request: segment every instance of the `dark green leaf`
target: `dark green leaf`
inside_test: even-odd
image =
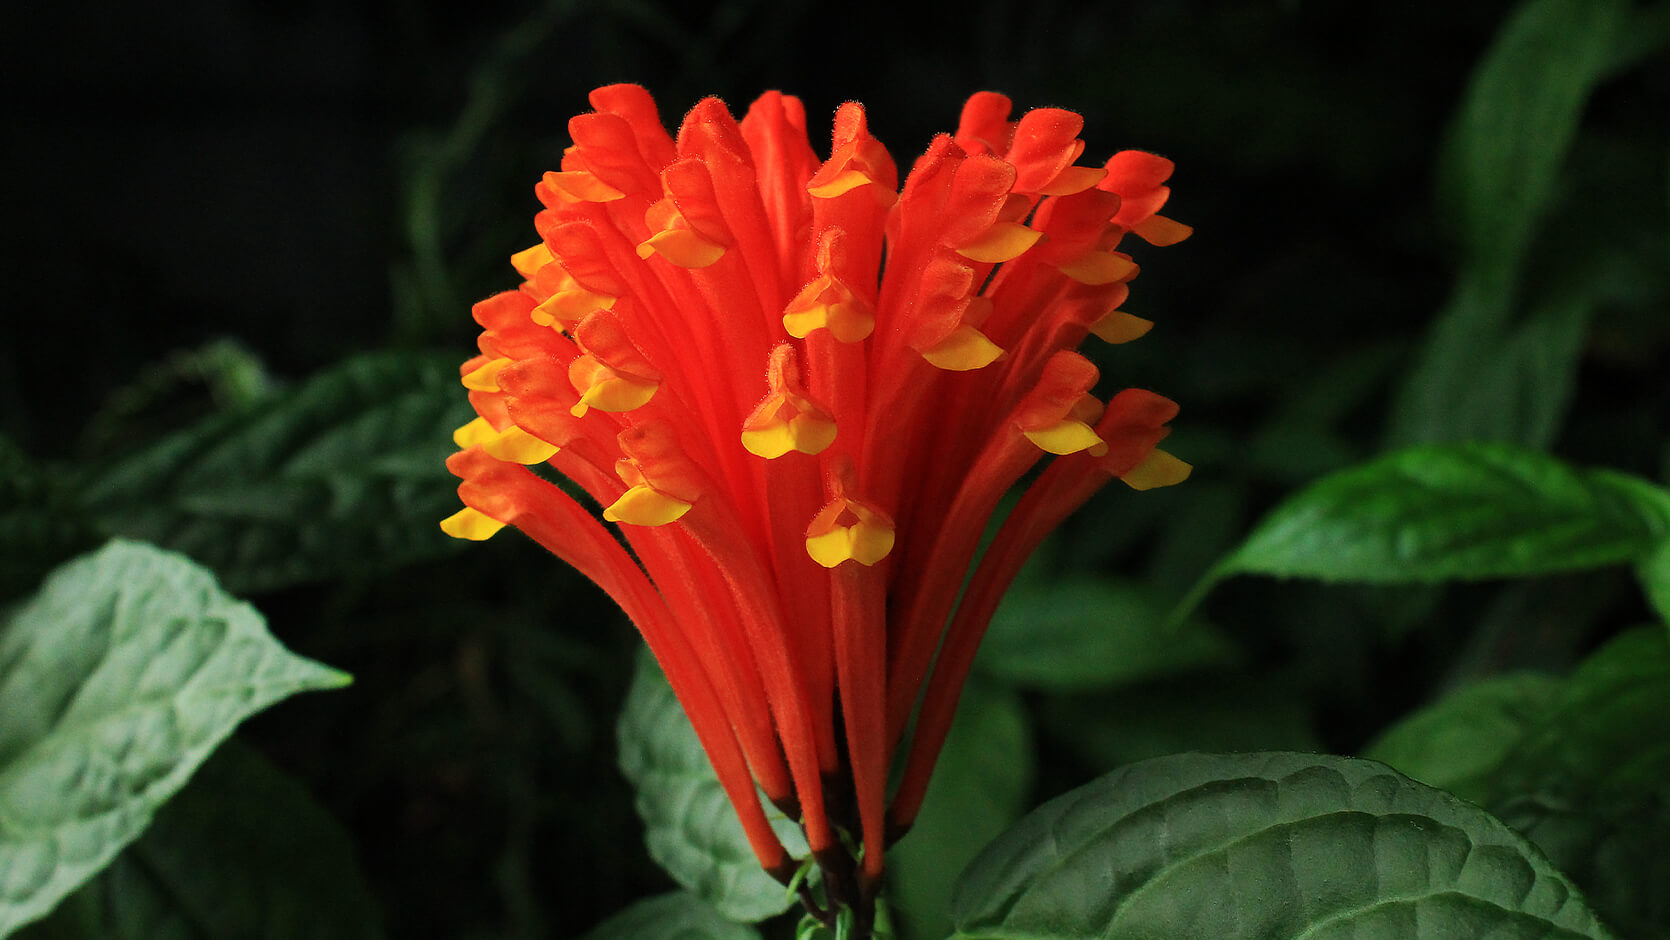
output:
[[[727,920],[700,898],[685,892],[674,892],[639,901],[604,921],[584,936],[586,940],[758,940],[760,935],[753,927]]]
[[[1555,179],[1576,131],[1588,96],[1616,59],[1617,36],[1630,6],[1621,0],[1527,0],[1508,21],[1475,72],[1445,146],[1439,180],[1439,205],[1454,209],[1458,235],[1470,262],[1491,270],[1515,270],[1534,229],[1555,193]]]
[[[1487,807],[1528,836],[1585,889],[1598,909],[1630,936],[1670,935],[1670,897],[1662,889],[1670,880],[1670,857],[1662,849],[1670,839],[1670,642],[1660,628],[1628,632],[1593,654],[1567,681],[1560,697],[1527,732],[1491,778]]]
[[[1438,205],[1454,213],[1450,222],[1462,245],[1462,266],[1457,287],[1435,324],[1397,402],[1390,439],[1398,444],[1483,438],[1512,440],[1536,446],[1546,444],[1562,411],[1593,293],[1577,291],[1542,306],[1521,328],[1511,325],[1529,244],[1557,191],[1556,179],[1575,135],[1588,96],[1618,59],[1617,40],[1629,8],[1622,0],[1528,0],[1508,22],[1476,72],[1448,138],[1440,170]]]
[[[958,938],[1290,938],[1609,937],[1574,886],[1521,837],[1476,807],[1370,762],[1330,756],[1271,753],[1240,755],[1180,755],[1143,762],[1101,778],[1035,810],[990,846],[963,874],[952,901]]]
[[[1530,673],[1492,678],[1467,687],[1400,721],[1364,750],[1363,756],[1382,762],[1419,781],[1481,804],[1490,795],[1489,778],[1534,724],[1541,720],[1563,686],[1563,680],[1545,675]]]
[[[287,940],[294,937],[352,940],[382,936],[374,903],[355,862],[348,836],[302,787],[254,750],[233,739],[220,746],[184,789],[158,812],[150,827],[100,875],[72,897],[98,918],[96,925],[75,927],[63,921],[69,901],[38,927],[53,929],[37,936],[117,940],[146,940],[162,932],[194,940]],[[35,940],[35,926],[22,937]]]
[[[148,546],[118,541],[58,569],[34,598],[15,612],[0,640],[0,830],[0,934],[41,916],[133,840],[213,749],[242,719],[298,691],[341,686],[347,676],[289,653],[268,634],[259,613],[221,592],[211,575],[184,559]]]
[[[1039,711],[1041,726],[1099,773],[1146,759],[1190,751],[1321,750],[1321,742],[1312,726],[1308,707],[1298,689],[1263,677],[1252,679],[1209,673],[1172,680],[1131,686],[1103,694],[1046,696]]]
[[[978,667],[986,673],[1012,683],[1060,691],[1108,687],[1223,664],[1232,659],[1232,647],[1210,627],[1192,618],[1172,627],[1164,623],[1170,609],[1133,582],[1111,582],[1094,577],[1052,582],[1037,579],[1013,587],[993,618],[979,654]]]
[[[738,820],[687,717],[653,659],[645,651],[619,719],[620,769],[635,788],[637,809],[646,826],[646,840],[651,856],[679,883],[731,920],[747,922],[762,920],[786,910],[793,900],[787,891],[760,868]],[[797,827],[767,804],[767,810],[783,843],[798,857],[806,854],[806,845]]]
[[[1670,628],[1670,539],[1666,539],[1655,549],[1640,560],[1637,566],[1637,575],[1649,600],[1665,625]]]
[[[1025,807],[1033,770],[1031,735],[1026,711],[1014,692],[976,678],[967,685],[919,815],[910,832],[889,852],[888,873],[894,920],[901,925],[904,940],[938,940],[950,930],[949,900],[956,875],[989,841],[1020,816]]]
[[[458,382],[456,358],[386,352],[353,359],[251,409],[221,415],[165,439],[99,471],[84,487],[84,507],[105,530],[117,535],[147,540],[188,554],[214,569],[233,591],[259,591],[317,578],[377,572],[449,551],[452,543],[438,528],[438,521],[456,510],[455,481],[444,468],[452,431],[472,415]]]
[[[1522,576],[1624,563],[1643,557],[1670,531],[1670,492],[1634,477],[1602,470],[1578,470],[1545,455],[1504,444],[1417,446],[1326,477],[1274,508],[1215,574],[1252,573],[1385,583]]]
[[[1528,836],[1586,891],[1596,909],[1631,936],[1661,935],[1670,930],[1670,901],[1658,887],[1670,881],[1670,861],[1661,850],[1670,837],[1670,691],[1670,642],[1659,628],[1629,632],[1596,652],[1568,680],[1532,675],[1500,677],[1471,686],[1404,720],[1368,749],[1367,755],[1482,805]]]
[[[61,476],[35,463],[8,440],[0,436],[0,602],[17,597],[35,588],[50,569],[78,554],[96,547],[102,541],[75,507]]]
[[[1670,46],[1670,3],[1658,1],[1639,5],[1630,11],[1630,20],[1619,30],[1612,65],[1614,72],[1628,71]]]

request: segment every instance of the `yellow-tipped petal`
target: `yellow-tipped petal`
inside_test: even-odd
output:
[[[974,261],[984,263],[1001,263],[1014,259],[1036,244],[1042,236],[1042,232],[1029,228],[1018,222],[998,222],[973,242],[957,248],[957,253]]]
[[[766,459],[775,459],[794,451],[814,456],[827,448],[837,436],[834,422],[814,415],[802,414],[785,421],[777,421],[766,427],[742,430],[741,443],[749,452]]]
[[[844,527],[838,527],[824,534],[806,538],[806,545],[809,556],[822,567],[832,568],[852,557],[851,552],[852,541],[849,530]]]
[[[639,484],[629,488],[620,498],[604,510],[603,517],[607,521],[633,525],[656,526],[668,524],[681,518],[694,504],[665,495],[646,484]]]
[[[789,335],[797,339],[803,339],[815,330],[827,326],[830,319],[830,309],[828,305],[819,304],[797,312],[785,313],[783,317],[784,328]]]
[[[870,336],[875,327],[875,318],[868,305],[854,298],[852,301],[818,304],[784,315],[783,320],[785,329],[793,338],[802,339],[818,328],[828,328],[832,337],[842,343],[858,342]]]
[[[675,266],[694,269],[706,267],[718,261],[725,253],[725,247],[709,241],[690,229],[677,228],[660,231],[637,246],[637,254],[646,260],[651,254],[658,254]]]
[[[958,327],[944,340],[922,353],[925,359],[934,366],[950,371],[967,371],[982,368],[1003,355],[1004,351],[977,329],[966,324]]]
[[[1144,490],[1181,483],[1189,477],[1193,466],[1163,450],[1155,449],[1134,468],[1120,478],[1135,490]]]
[[[1098,337],[1111,344],[1120,344],[1132,341],[1145,335],[1154,326],[1152,321],[1117,310],[1109,313],[1092,325],[1091,332]]]
[[[844,194],[860,186],[875,182],[867,173],[857,169],[848,169],[836,175],[831,181],[820,185],[807,187],[809,194],[817,198],[833,198]]]
[[[659,387],[659,383],[639,381],[623,377],[614,377],[597,381],[584,391],[579,400],[570,410],[575,417],[583,417],[590,408],[612,413],[632,411],[648,403]]]
[[[1103,167],[1068,166],[1039,191],[1041,195],[1052,196],[1071,195],[1092,188],[1106,177],[1108,171]]]
[[[746,429],[741,432],[741,442],[746,450],[755,455],[767,459],[775,459],[785,455],[795,449],[793,435],[787,423],[783,422],[757,429]]]
[[[498,433],[485,418],[478,417],[454,430],[453,439],[454,443],[462,450],[475,445],[484,445],[497,437]]]
[[[514,425],[496,434],[494,440],[484,443],[484,451],[498,460],[527,465],[541,463],[550,459],[560,449],[555,445],[548,443]]]
[[[506,525],[472,508],[467,507],[441,521],[440,528],[448,535],[455,538],[476,541],[486,540]]]
[[[1082,421],[1067,419],[1045,428],[1023,431],[1026,437],[1046,452],[1059,455],[1071,454],[1083,450],[1105,447],[1104,442],[1089,425]]]
[[[514,253],[511,257],[512,266],[526,279],[533,278],[538,269],[554,260],[553,256],[548,247],[542,242],[527,249]]]
[[[607,202],[624,198],[624,193],[608,185],[591,173],[582,171],[554,171],[545,173],[544,180],[554,193],[568,202]]]
[[[531,311],[530,318],[538,325],[552,327],[560,331],[566,330],[569,324],[576,323],[586,315],[598,309],[612,309],[619,298],[611,295],[596,293],[582,289],[555,292]]]
[[[872,566],[887,556],[893,547],[895,535],[893,528],[859,521],[852,526],[836,526],[828,532],[805,539],[809,557],[825,568],[833,568],[849,559],[866,566]]]
[[[1179,243],[1192,235],[1193,227],[1162,216],[1154,215],[1134,225],[1133,231],[1150,244],[1163,247]]]
[[[837,435],[837,429],[834,421],[810,414],[801,414],[790,420],[789,429],[794,440],[795,450],[810,455],[817,455],[833,443]]]
[[[462,377],[461,381],[465,388],[478,391],[495,392],[500,390],[496,380],[497,374],[506,366],[511,364],[512,360],[508,358],[498,358],[488,362]]]
[[[1093,250],[1081,258],[1056,266],[1061,272],[1076,281],[1093,286],[1128,280],[1134,277],[1139,270],[1138,266],[1129,258],[1117,253]]]

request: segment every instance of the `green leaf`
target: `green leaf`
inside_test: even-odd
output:
[[[1383,583],[1398,583],[1525,576],[1629,562],[1647,555],[1670,530],[1670,492],[1635,477],[1609,471],[1575,469],[1547,455],[1503,444],[1420,445],[1323,478],[1277,506],[1214,572],[1214,579],[1237,572]]]
[[[1532,445],[1546,445],[1564,407],[1593,293],[1578,289],[1541,306],[1522,326],[1511,324],[1530,243],[1556,196],[1558,174],[1574,139],[1588,96],[1619,60],[1618,39],[1629,11],[1623,0],[1528,0],[1509,21],[1478,68],[1450,131],[1439,170],[1438,205],[1454,214],[1448,221],[1460,240],[1462,264],[1455,292],[1439,315],[1400,393],[1389,439],[1398,444],[1477,438],[1513,440]]]
[[[1475,802],[1484,802],[1490,794],[1489,778],[1532,726],[1542,718],[1564,684],[1562,679],[1539,674],[1525,673],[1491,678],[1464,688],[1400,721],[1365,749],[1362,756],[1388,764],[1412,778]]]
[[[938,940],[950,930],[949,901],[956,875],[996,835],[1021,816],[1033,778],[1032,739],[1027,713],[1016,693],[975,676],[966,686],[951,730],[933,774],[921,813],[909,832],[888,854],[888,883],[894,918],[906,940]]]
[[[104,871],[72,897],[83,909],[75,913],[67,901],[49,918],[25,930],[20,940],[52,937],[121,940],[142,940],[162,934],[195,940],[287,940],[294,937],[351,940],[382,937],[375,904],[354,859],[349,836],[302,787],[255,751],[232,738],[219,747],[184,789],[158,812],[150,827]],[[84,923],[76,925],[68,915],[79,913]]]
[[[1574,886],[1525,840],[1478,808],[1367,761],[1316,755],[1268,753],[1240,755],[1177,755],[1133,765],[1050,801],[999,838],[963,873],[952,902],[957,938],[1287,938],[1609,937]]]
[[[1630,936],[1670,935],[1670,898],[1662,889],[1670,880],[1670,856],[1663,851],[1670,838],[1670,642],[1660,628],[1637,629],[1615,639],[1587,659],[1567,681],[1561,695],[1525,733],[1490,778],[1486,807],[1527,835],[1587,891],[1597,909]]]
[[[1059,581],[1029,581],[1013,587],[994,616],[979,653],[978,669],[1010,683],[1059,691],[1104,688],[1229,663],[1233,658],[1232,646],[1210,627],[1193,618],[1171,627],[1164,622],[1170,609],[1134,582],[1111,582],[1102,578],[1083,577]]]
[[[214,569],[230,589],[243,592],[267,590],[312,579],[378,572],[450,551],[453,542],[440,532],[437,522],[457,509],[456,482],[444,468],[452,431],[472,416],[458,383],[456,358],[402,353],[380,353],[352,359],[250,409],[220,415],[160,441],[100,470],[83,487],[83,507],[110,534],[150,541],[187,554]]]
[[[61,476],[35,463],[9,440],[0,436],[0,601],[9,600],[33,590],[54,566],[95,547],[102,541],[75,507]]]
[[[1446,143],[1440,167],[1439,204],[1454,209],[1456,229],[1469,261],[1493,270],[1517,269],[1535,226],[1555,195],[1557,174],[1576,133],[1586,100],[1617,58],[1617,36],[1630,6],[1621,0],[1527,0],[1507,22],[1475,72]]]
[[[1643,557],[1637,565],[1637,576],[1649,600],[1663,623],[1670,628],[1670,539],[1666,539],[1655,549]]]
[[[1670,934],[1670,900],[1660,888],[1670,881],[1670,860],[1661,849],[1670,839],[1670,642],[1659,628],[1643,628],[1620,636],[1589,657],[1569,679],[1532,675],[1503,676],[1467,687],[1399,723],[1367,750],[1367,755],[1481,805],[1529,837],[1584,890],[1598,911],[1630,936]]]
[[[664,676],[647,652],[640,656],[638,669],[621,714],[618,730],[621,770],[636,791],[636,807],[646,826],[646,841],[650,854],[676,881],[731,920],[750,923],[784,912],[794,901],[783,886],[762,871],[706,754]],[[792,854],[803,857],[807,850],[798,827],[767,804],[767,811],[778,834]]]
[[[341,686],[348,677],[288,652],[267,633],[259,613],[221,592],[210,574],[178,556],[143,545],[118,541],[58,569],[36,596],[14,613],[0,640],[0,832],[0,935],[46,913],[58,900],[104,866],[144,829],[159,806],[177,791],[215,746],[244,718],[298,691]]]
[[[1103,693],[1046,696],[1038,709],[1042,730],[1068,748],[1098,773],[1150,758],[1191,751],[1276,750],[1321,750],[1321,742],[1311,724],[1310,710],[1299,688],[1264,675],[1251,679],[1230,674],[1208,673],[1188,677],[1141,684]]]
[[[758,940],[760,935],[753,927],[726,920],[700,898],[685,892],[673,892],[639,901],[607,919],[585,935],[584,940]]]

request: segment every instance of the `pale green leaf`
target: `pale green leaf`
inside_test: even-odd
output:
[[[646,827],[645,839],[651,856],[684,887],[731,920],[746,922],[762,920],[786,910],[794,900],[784,887],[761,870],[734,811],[693,728],[655,662],[646,652],[642,656],[619,721],[620,766],[636,793],[636,808]],[[807,849],[797,826],[765,804],[778,834],[793,855],[805,856]]]
[[[357,866],[349,836],[301,786],[251,748],[232,738],[221,745],[180,793],[163,806],[143,835],[47,919],[25,930],[20,939],[148,940],[161,936],[208,940],[285,940],[303,936],[316,940],[374,940],[382,935],[375,903]]]
[[[0,817],[0,935],[46,913],[58,900],[103,867],[144,829],[162,803],[174,794],[216,745],[244,718],[298,691],[342,686],[348,677],[288,652],[267,633],[261,615],[221,591],[210,574],[183,558],[145,545],[116,541],[55,571],[37,595],[15,612],[0,638]]]

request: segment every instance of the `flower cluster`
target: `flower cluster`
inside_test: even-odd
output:
[[[536,540],[609,592],[641,632],[690,718],[765,870],[787,881],[797,867],[767,822],[759,793],[802,822],[813,857],[831,871],[841,860],[873,892],[887,844],[913,822],[981,635],[1007,585],[1042,537],[1113,477],[1139,489],[1182,481],[1189,467],[1157,447],[1177,406],[1148,391],[1126,389],[1104,402],[1091,395],[1099,370],[1075,350],[1091,334],[1117,344],[1140,337],[1152,324],[1120,309],[1138,266],[1118,247],[1129,232],[1157,246],[1181,241],[1191,230],[1160,215],[1172,163],[1149,153],[1122,151],[1100,166],[1080,166],[1082,118],[1068,110],[1035,109],[1012,121],[1009,99],[984,92],[967,101],[956,134],[937,136],[903,180],[856,102],[838,108],[828,160],[814,154],[800,101],[774,92],[760,97],[739,122],[717,98],[700,101],[670,137],[643,88],[614,84],[591,93],[592,111],[569,121],[573,144],[538,185],[537,244],[511,256],[522,285],[476,304],[480,353],[461,370],[478,417],[455,434],[461,450],[448,461],[466,508],[442,523],[449,535],[480,540],[509,524]],[[1002,496],[1047,455],[1056,455],[1032,481],[982,556],[977,548]],[[547,464],[602,506],[602,520],[532,465]],[[856,863],[840,842],[843,829],[862,846]]]

